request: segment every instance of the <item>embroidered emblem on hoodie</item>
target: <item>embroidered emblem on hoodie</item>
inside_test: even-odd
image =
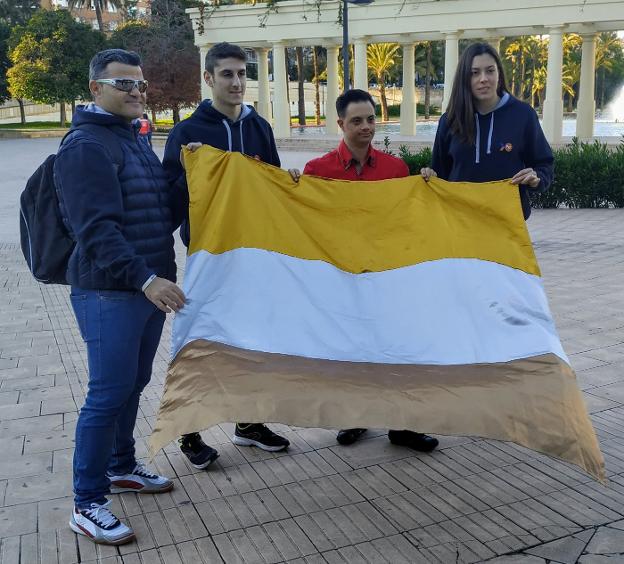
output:
[[[499,149],[499,151],[503,151],[510,152],[513,150],[513,146],[512,143],[501,143]]]

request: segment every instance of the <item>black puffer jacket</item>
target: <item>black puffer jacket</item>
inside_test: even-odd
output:
[[[75,129],[64,141],[55,161],[55,180],[63,217],[77,243],[69,262],[67,278],[70,285],[85,289],[139,290],[152,273],[175,282],[176,274],[173,233],[179,222],[174,211],[175,202],[163,168],[158,158],[145,141],[138,138],[136,127],[116,116],[92,112],[79,107],[71,125],[91,123],[109,128],[118,138],[123,154],[123,163],[118,169],[105,143],[90,132]]]

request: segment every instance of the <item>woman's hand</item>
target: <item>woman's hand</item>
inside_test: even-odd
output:
[[[429,181],[429,179],[433,177],[437,177],[437,175],[436,171],[431,168],[427,167],[421,168],[420,172],[425,181]]]
[[[294,182],[299,182],[299,180],[301,176],[301,174],[299,170],[295,168],[290,168],[292,169],[288,169],[288,171],[291,177]]]
[[[512,179],[511,178],[511,183],[515,185],[527,185],[533,188],[537,188],[540,182],[540,180],[537,174],[534,169],[530,168],[525,168],[516,173]]]

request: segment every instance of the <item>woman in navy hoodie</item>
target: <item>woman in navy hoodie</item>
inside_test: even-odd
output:
[[[504,73],[499,55],[493,47],[485,43],[476,43],[469,46],[460,57],[447,110],[440,119],[433,149],[432,168],[422,168],[421,173],[426,180],[435,175],[450,181],[485,182],[510,178],[512,184],[519,186],[522,207],[525,220],[531,214],[529,191],[542,192],[548,190],[553,178],[553,157],[551,149],[543,133],[536,114],[531,106],[511,96],[507,90]]]

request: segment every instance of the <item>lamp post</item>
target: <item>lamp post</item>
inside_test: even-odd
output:
[[[349,44],[348,21],[348,4],[363,5],[371,4],[375,0],[343,0],[342,22],[343,30],[343,42],[342,46],[343,62],[344,92],[350,88],[349,65]]]

